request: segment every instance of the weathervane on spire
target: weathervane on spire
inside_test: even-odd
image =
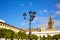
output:
[[[52,15],[53,11],[51,11],[50,16],[51,20],[52,19]]]

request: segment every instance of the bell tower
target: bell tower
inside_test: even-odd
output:
[[[55,29],[55,25],[53,19],[52,20],[52,16],[51,14],[49,20],[48,25],[48,29]]]

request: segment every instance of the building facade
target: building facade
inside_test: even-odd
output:
[[[0,29],[3,28],[13,30],[15,32],[19,32],[20,31],[25,32],[23,29],[19,28],[16,27],[8,24],[2,21],[0,21]]]
[[[56,29],[55,26],[55,24],[52,18],[52,16],[50,16],[48,24],[48,29],[46,29],[46,26],[42,25],[41,27],[41,31],[37,32],[39,31],[35,31],[31,33],[34,34],[40,37],[41,35],[41,38],[44,34],[47,38],[48,35],[54,36],[52,35],[59,34],[60,34],[60,29]],[[25,32],[28,34],[29,34],[29,32]]]

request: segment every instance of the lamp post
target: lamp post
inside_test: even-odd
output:
[[[31,23],[34,19],[36,15],[36,14],[35,10],[33,13],[30,9],[29,14],[30,18],[29,19],[29,40],[33,40],[31,38]],[[25,12],[23,15],[25,20],[26,20],[26,18],[27,14]]]

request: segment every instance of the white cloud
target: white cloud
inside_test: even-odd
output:
[[[56,14],[60,14],[60,11],[56,11]]]
[[[47,26],[45,27],[48,27],[49,17],[36,17],[34,21],[34,23],[35,23],[39,22],[40,23],[36,25],[40,27],[42,26],[40,25],[44,25],[43,24]],[[55,26],[60,26],[60,20],[54,20],[53,18],[53,20],[55,24]]]
[[[32,24],[33,28],[38,28],[42,26],[40,25],[46,25],[46,29],[48,27],[49,17],[50,16],[46,17],[37,17],[33,20]],[[30,22],[26,21],[22,23],[21,22],[21,26],[25,28],[27,26],[28,29],[29,27],[29,23]],[[55,26],[60,26],[60,20],[52,20],[55,22]]]
[[[22,4],[21,2],[20,6],[24,6],[23,2]]]
[[[28,29],[29,25],[29,21],[25,20],[25,21],[20,24],[20,25],[22,28],[26,28],[27,27]]]
[[[49,11],[45,9],[42,11],[45,12],[45,13]]]
[[[20,26],[23,28],[25,25],[24,21],[23,24],[22,22]]]
[[[47,27],[49,19],[49,17],[36,17],[33,22],[33,26],[36,27],[41,27],[41,25],[45,24],[46,26]],[[35,26],[35,24],[36,24],[36,25]]]
[[[32,25],[30,25],[34,27],[32,28],[36,28],[41,27],[41,25],[45,24],[47,26],[49,19],[49,17],[37,17],[32,21]],[[27,28],[25,27],[29,28],[29,22],[25,20],[25,21],[21,23],[21,27],[23,28]]]
[[[5,21],[1,19],[0,18],[0,22],[6,23],[5,22]]]
[[[39,13],[47,13],[49,11],[46,9],[42,10],[39,10]]]
[[[57,5],[56,3],[56,8],[59,8],[60,10],[60,3],[58,3]]]
[[[55,26],[60,26],[60,20],[55,20]]]
[[[26,23],[21,23],[22,26],[26,25],[24,24]]]
[[[32,6],[33,5],[32,2],[29,2],[29,5]]]

